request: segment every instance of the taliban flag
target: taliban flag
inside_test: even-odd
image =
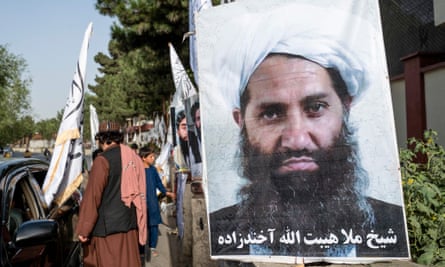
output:
[[[174,80],[176,91],[173,97],[173,100],[171,105],[176,107],[176,110],[180,110],[184,108],[183,100],[198,93],[196,91],[194,86],[188,76],[172,44],[169,42],[170,58],[172,71],[172,75]]]
[[[92,23],[90,23],[85,33],[69,95],[64,111],[60,127],[59,128],[52,158],[50,164],[43,186],[44,197],[46,202],[49,207],[53,205],[60,206],[72,195],[82,182],[83,178],[82,172],[83,166],[83,139],[82,135],[83,131],[83,107],[85,94],[85,76],[87,56],[87,51],[92,30]]]

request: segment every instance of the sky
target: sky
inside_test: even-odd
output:
[[[95,84],[94,79],[99,74],[98,69],[99,65],[94,60],[94,56],[100,52],[109,55],[108,50],[112,23],[115,19],[100,14],[95,8],[95,0],[46,0],[42,1],[32,0],[0,0],[0,45],[6,45],[9,52],[23,58],[27,64],[27,75],[33,80],[30,89],[30,96],[33,118],[37,121],[56,117],[58,111],[62,110],[66,104],[85,32],[89,23],[93,22],[93,31],[89,44],[87,63],[86,84]]]

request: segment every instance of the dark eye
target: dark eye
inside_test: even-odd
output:
[[[265,120],[268,121],[272,121],[280,119],[283,115],[283,110],[280,106],[276,105],[272,105],[263,109],[264,110],[260,113],[260,117]]]
[[[329,105],[327,103],[318,101],[316,101],[314,102],[308,103],[305,108],[305,111],[309,114],[314,116],[318,115],[324,111]]]

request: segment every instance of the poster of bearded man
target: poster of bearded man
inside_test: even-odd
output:
[[[198,14],[196,30],[200,88],[204,188],[208,212],[211,253],[212,259],[259,262],[307,263],[321,261],[336,263],[366,263],[384,260],[410,260],[394,121],[378,0],[353,1],[313,0],[244,0],[207,9]]]

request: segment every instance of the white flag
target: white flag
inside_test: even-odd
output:
[[[90,110],[90,123],[91,141],[91,151],[95,151],[97,148],[95,137],[98,132],[99,127],[99,123],[98,116],[96,110],[94,106],[90,104],[89,108]]]
[[[82,173],[83,161],[83,136],[83,107],[85,94],[85,78],[87,55],[89,41],[92,31],[92,23],[89,24],[85,33],[71,87],[69,96],[64,111],[63,117],[58,132],[53,154],[48,172],[43,185],[44,198],[48,206],[52,203],[59,206],[65,202],[80,185],[83,179]]]
[[[196,90],[189,78],[172,44],[169,42],[170,57],[172,72],[173,77],[176,91],[173,97],[172,104],[170,105],[177,107],[179,111],[178,107],[182,107],[182,110],[184,105],[183,100],[193,95],[197,94]]]
[[[160,121],[159,114],[156,114],[154,122],[154,127],[152,128],[156,139],[159,139],[160,135],[159,137],[159,125]]]
[[[189,31],[191,34],[189,38],[190,60],[190,66],[194,74],[194,78],[196,83],[199,84],[198,81],[198,71],[196,51],[196,47],[195,42],[196,44],[195,23],[195,17],[196,13],[198,13],[202,10],[212,7],[212,3],[211,0],[189,0]]]
[[[165,136],[167,131],[166,130],[166,126],[164,118],[164,116],[161,116],[161,118],[158,129],[161,140],[162,145],[164,145],[166,140],[165,141]]]

